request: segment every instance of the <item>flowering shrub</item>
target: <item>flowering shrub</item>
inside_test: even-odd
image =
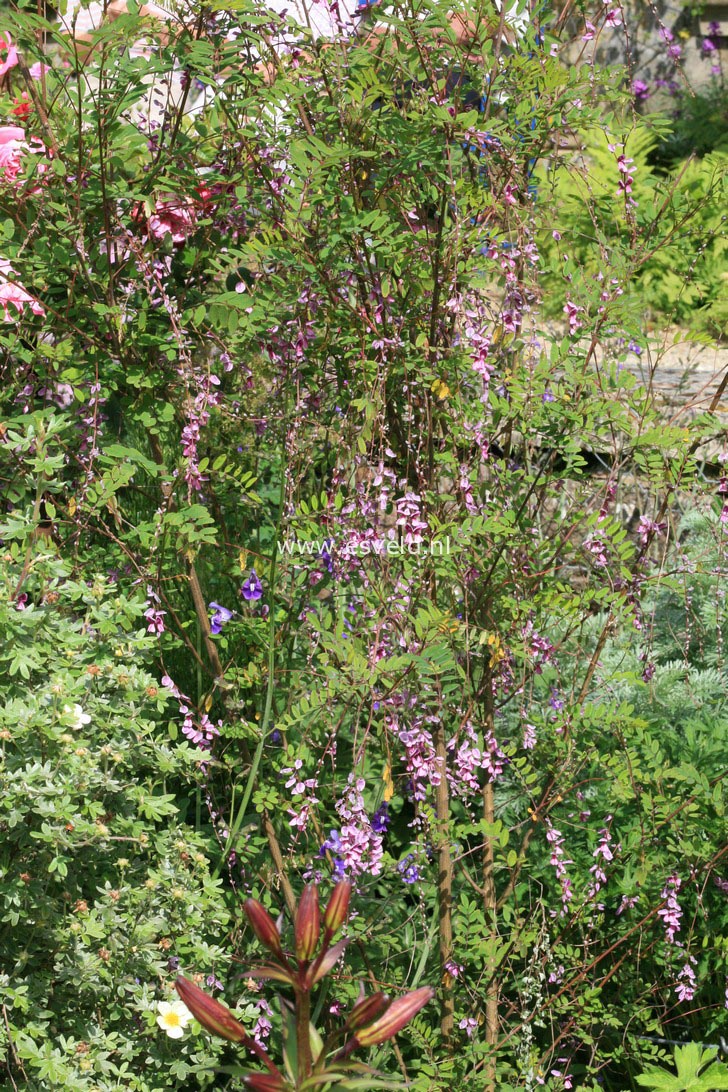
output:
[[[2,875],[5,920],[22,930],[24,949],[1,948],[10,1041],[4,1063],[10,1084],[50,1088],[214,1088],[233,1048],[211,1046],[169,991],[176,971],[219,1004],[269,1058],[283,1039],[286,1017],[235,971],[257,933],[239,925],[239,902],[253,898],[275,919],[303,888],[333,879],[356,885],[346,966],[320,1000],[315,1025],[331,1035],[366,983],[368,995],[436,997],[395,1045],[371,1036],[373,1066],[418,1088],[622,1088],[669,1039],[712,1037],[723,1011],[723,970],[711,923],[724,915],[720,773],[687,758],[688,724],[665,732],[652,683],[667,666],[652,656],[672,560],[681,549],[674,513],[688,492],[710,506],[696,469],[704,444],[718,434],[719,387],[705,416],[665,421],[653,389],[624,366],[650,338],[630,286],[658,262],[691,264],[718,236],[681,243],[696,204],[678,189],[645,183],[646,141],[635,128],[630,92],[609,71],[559,64],[558,11],[511,45],[487,17],[464,48],[453,40],[444,3],[432,2],[424,21],[402,17],[393,34],[314,47],[300,27],[280,55],[255,3],[246,1],[159,37],[149,57],[124,47],[155,30],[134,13],[100,32],[83,58],[36,15],[17,15],[9,29],[2,204],[2,536],[6,646],[3,832],[13,851]],[[562,133],[598,131],[582,190],[575,191],[580,165],[558,154]],[[600,5],[592,23],[622,29],[621,11]],[[641,501],[637,527],[624,525],[621,504],[635,493]],[[21,127],[12,111],[24,91],[33,105]],[[696,203],[712,213],[717,182]],[[44,27],[57,52],[40,52]],[[711,733],[700,721],[695,748]]]
[[[180,962],[206,961],[223,973],[228,961],[220,943],[229,912],[209,874],[210,841],[182,822],[174,788],[182,786],[180,801],[193,789],[198,767],[196,749],[170,740],[168,699],[150,670],[156,640],[145,632],[142,600],[105,573],[76,581],[48,540],[32,541],[33,527],[17,515],[1,522],[5,553],[2,562],[0,608],[3,630],[3,701],[0,710],[0,821],[5,855],[0,873],[0,977],[6,1016],[1,1042],[10,1072],[29,1087],[88,1089],[124,1082],[141,1092],[150,1092],[168,1078],[185,1083],[196,1060],[189,1049],[171,1051],[157,1035],[153,1016],[156,999],[170,988]],[[53,457],[37,445],[35,459]]]

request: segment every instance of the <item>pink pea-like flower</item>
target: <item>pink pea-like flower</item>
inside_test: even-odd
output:
[[[0,77],[4,77],[10,69],[18,64],[18,55],[17,50],[11,39],[9,34],[3,32],[0,36]]]
[[[569,330],[570,334],[574,334],[582,325],[579,319],[579,314],[583,309],[568,299],[563,308],[564,313],[567,315],[569,323]]]
[[[507,183],[504,188],[502,195],[505,202],[510,205],[515,205],[519,202],[517,200],[515,187],[511,183]]]

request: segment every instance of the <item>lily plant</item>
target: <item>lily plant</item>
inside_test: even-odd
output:
[[[380,991],[365,996],[364,989],[342,1025],[323,1039],[311,1022],[311,1001],[313,988],[332,970],[344,952],[350,938],[335,939],[347,921],[352,885],[346,880],[336,885],[321,915],[317,886],[307,885],[296,909],[294,924],[294,952],[285,952],[279,927],[261,903],[251,898],[244,903],[244,911],[257,938],[272,954],[269,962],[251,970],[250,976],[285,984],[293,993],[293,1004],[281,998],[283,1020],[282,1071],[227,1007],[181,975],[176,982],[177,993],[201,1026],[212,1034],[242,1045],[255,1055],[265,1069],[258,1072],[243,1068],[233,1070],[251,1092],[349,1092],[379,1088],[403,1088],[402,1082],[383,1079],[369,1067],[351,1058],[356,1050],[376,1046],[395,1036],[435,996],[432,987],[422,987],[393,1000]]]

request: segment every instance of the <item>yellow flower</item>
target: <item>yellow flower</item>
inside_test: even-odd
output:
[[[184,1003],[179,998],[171,1002],[162,1001],[157,1004],[158,1011],[157,1024],[166,1032],[169,1037],[176,1039],[181,1038],[187,1024],[192,1018],[192,1014]]]

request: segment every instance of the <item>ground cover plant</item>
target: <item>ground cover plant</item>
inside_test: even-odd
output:
[[[655,367],[638,290],[662,263],[683,287],[668,292],[720,313],[715,274],[695,289],[702,256],[719,266],[724,157],[715,151],[679,180],[647,178],[650,138],[624,71],[559,62],[561,12],[535,9],[516,35],[486,3],[473,5],[470,40],[458,43],[441,0],[381,14],[391,33],[323,44],[294,29],[301,48],[281,50],[259,4],[193,9],[166,29],[131,9],[82,49],[34,10],[6,17],[0,147],[0,286],[3,675],[0,888],[3,1087],[46,1090],[373,1087],[378,1080],[419,1089],[725,1087],[719,1046],[726,1001],[724,550],[728,514],[720,383],[702,415],[666,418],[651,382]],[[308,982],[321,928],[318,909],[350,891],[345,958]],[[586,47],[621,22],[620,8],[601,5],[578,25]],[[341,1027],[354,1031],[362,1070],[343,1069]],[[146,36],[150,54],[126,48]]]

